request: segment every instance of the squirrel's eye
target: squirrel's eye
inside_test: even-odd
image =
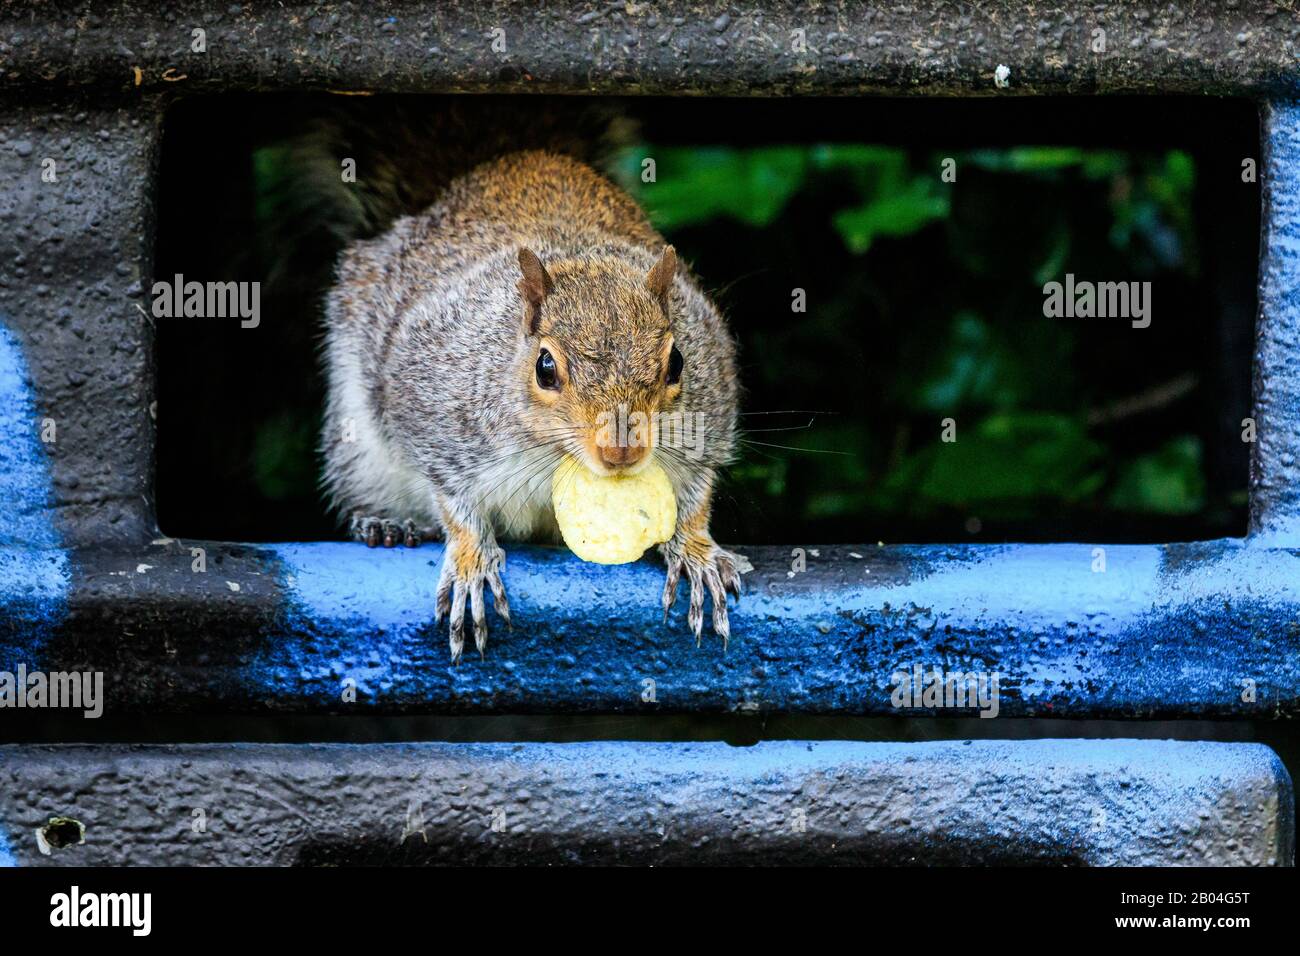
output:
[[[536,379],[539,386],[545,389],[558,390],[559,386],[556,364],[554,358],[546,349],[541,349],[536,364]]]
[[[684,359],[678,348],[674,345],[671,350],[669,359],[666,383],[669,385],[677,384],[680,380],[684,364]]]

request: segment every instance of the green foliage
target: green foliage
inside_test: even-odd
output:
[[[953,316],[947,337],[934,345],[932,360],[920,368],[920,374],[907,377],[905,400],[910,407],[938,413],[951,413],[954,409],[979,408],[1006,410],[1044,404],[1059,391],[1065,371],[1056,360],[1049,363],[1025,361],[1026,354],[1032,352],[1047,358],[1063,344],[1050,337],[1023,331],[1011,338],[976,313],[963,310]]]
[[[1121,510],[1146,511],[1165,514],[1190,514],[1199,511],[1205,505],[1205,481],[1202,470],[1200,442],[1193,436],[1181,436],[1168,442],[1155,452],[1141,456],[1124,467],[1109,497],[1111,505]]]
[[[846,176],[858,200],[835,213],[832,224],[852,252],[865,253],[877,237],[906,237],[950,215],[947,191],[935,172],[944,157],[933,155],[925,168],[917,168],[906,149],[870,145],[823,144],[807,146],[775,146],[746,149],[715,147],[630,148],[614,164],[615,177],[644,204],[657,228],[668,231],[726,216],[756,228],[768,227],[803,189],[821,178]],[[1186,153],[1173,149],[1154,161],[1113,150],[1087,150],[1075,147],[1019,147],[965,151],[954,156],[958,169],[1057,179],[1074,174],[1085,180],[1111,182],[1112,243],[1127,249],[1139,235],[1167,258],[1193,248],[1190,203],[1195,178],[1194,163]],[[1040,285],[1057,272],[1069,247],[1068,234],[1059,232],[1040,274]],[[643,160],[654,158],[657,178],[649,183],[642,181]],[[273,175],[275,157],[261,157],[268,175]]]
[[[1097,492],[1104,485],[1103,446],[1088,436],[1078,420],[1068,415],[1020,411],[993,414],[977,422],[970,436],[958,432],[955,442],[930,442],[899,463],[881,485],[882,504],[894,508],[904,499],[914,499],[913,506],[923,512],[932,508],[952,506],[971,509],[986,515],[1004,510],[1013,515],[1027,512],[1027,505],[1044,498],[1074,504]]]
[[[867,252],[876,236],[907,236],[930,222],[948,215],[948,201],[945,197],[933,195],[932,179],[914,179],[902,185],[898,193],[870,199],[859,206],[840,211],[834,218],[834,225],[851,251],[858,253]]]
[[[731,475],[749,493],[783,506],[801,500],[803,517],[831,519],[873,513],[925,516],[944,512],[1028,517],[1053,504],[1165,515],[1189,514],[1205,505],[1205,481],[1197,438],[1161,436],[1159,448],[1125,459],[1086,420],[1092,390],[1072,372],[1080,328],[1063,323],[1023,321],[1041,306],[1041,286],[1068,270],[1119,269],[1135,278],[1161,268],[1196,274],[1196,250],[1191,208],[1196,173],[1190,156],[1177,150],[1150,155],[1111,150],[1030,146],[925,154],[877,145],[824,145],[750,148],[640,148],[625,152],[615,170],[621,182],[644,204],[656,226],[671,235],[734,223],[754,231],[758,248],[773,246],[793,209],[806,202],[830,210],[825,222],[851,256],[868,256],[884,242],[912,242],[936,226],[923,248],[945,250],[958,280],[978,294],[955,302],[946,322],[904,341],[894,374],[881,386],[895,419],[892,438],[875,422],[844,416],[783,437],[783,443],[808,453],[754,449]],[[790,365],[805,344],[815,349],[844,334],[865,291],[847,277],[838,298],[822,295],[820,317],[804,319],[805,342],[782,330],[755,333],[752,378],[784,383],[814,406],[826,372]],[[1108,216],[1109,225],[1095,237],[1081,232],[1071,209]],[[961,422],[956,443],[941,442],[939,421],[948,416]],[[998,205],[1007,194],[1021,203],[1023,214],[1012,222]],[[946,157],[955,158],[959,185],[942,181],[939,172]],[[655,158],[656,182],[641,181],[642,160]],[[957,212],[958,188],[972,198]],[[939,275],[940,261],[919,267]]]
[[[865,252],[877,236],[905,236],[948,214],[948,201],[934,176],[911,171],[905,150],[871,146],[822,145],[757,148],[753,149],[703,148],[632,149],[625,152],[615,167],[619,180],[643,202],[657,228],[668,231],[725,215],[757,228],[768,226],[809,180],[828,175],[841,175],[850,181],[861,201],[836,213],[832,223],[853,253]],[[641,177],[643,160],[651,157],[655,160],[656,180],[646,184]]]
[[[757,228],[769,225],[803,184],[809,164],[808,150],[801,147],[769,147],[746,150],[723,148],[669,148],[653,150],[657,181],[646,185],[641,182],[642,161],[650,155],[646,150],[627,150],[614,169],[619,179],[642,200],[657,227],[666,231],[725,215]]]
[[[906,151],[894,148],[837,145],[814,147],[810,150],[814,166],[819,171],[847,171],[861,202],[834,214],[833,224],[849,249],[856,254],[865,253],[877,236],[901,237],[911,235],[930,223],[945,218],[949,211],[948,198],[935,174],[911,170]]]

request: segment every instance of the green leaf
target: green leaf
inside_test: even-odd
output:
[[[872,199],[862,206],[840,211],[833,218],[835,227],[851,251],[858,254],[865,253],[877,236],[905,236],[916,232],[934,220],[945,218],[950,210],[947,196],[935,194],[931,180],[918,177],[910,182],[903,191]]]
[[[654,226],[665,231],[722,217],[730,217],[759,229],[773,221],[804,182],[808,161],[806,147],[770,147],[743,150],[727,148],[652,148],[647,146],[627,153],[619,163],[620,178],[646,207]],[[656,182],[641,181],[641,163],[644,158],[654,158]]]
[[[978,507],[993,512],[1018,504],[1027,512],[1035,502],[1046,499],[1070,503],[1081,501],[1097,491],[1104,481],[1102,446],[1087,436],[1081,423],[1071,417],[1049,413],[1009,412],[989,416],[965,431],[959,424],[956,442],[946,443],[937,439],[904,462],[886,481],[885,490],[894,500],[908,503],[908,510],[921,513],[938,508]]]
[[[1112,507],[1121,510],[1175,515],[1196,513],[1204,506],[1206,490],[1202,467],[1200,442],[1196,437],[1188,435],[1172,439],[1155,452],[1135,459],[1124,467],[1109,500]]]

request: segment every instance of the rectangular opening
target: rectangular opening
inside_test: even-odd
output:
[[[904,541],[1180,541],[1244,535],[1249,448],[1241,424],[1249,414],[1259,226],[1258,186],[1243,179],[1243,161],[1259,159],[1259,121],[1254,104],[1233,99],[1124,97],[1064,99],[643,99],[583,102],[631,119],[601,165],[644,206],[715,296],[740,344],[745,446],[715,498],[714,535],[731,542]],[[167,117],[161,157],[155,279],[261,283],[258,326],[244,329],[237,318],[157,320],[157,504],[161,529],[177,537],[264,541],[339,537],[319,493],[316,437],[324,395],[317,356],[322,301],[339,248],[336,207],[316,199],[322,169],[307,146],[327,115],[366,116],[371,133],[367,156],[408,149],[413,123],[447,108],[448,98],[323,95],[199,97],[177,104]],[[1051,282],[1080,299],[1084,283],[1125,283],[1145,304],[1112,317],[1047,316]],[[491,126],[495,97],[478,97],[484,142],[503,135]],[[358,167],[358,188],[370,188],[390,170]],[[574,100],[529,97],[532,109],[571,108]]]

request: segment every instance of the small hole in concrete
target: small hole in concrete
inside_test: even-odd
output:
[[[52,848],[59,849],[83,843],[84,839],[85,828],[82,823],[72,818],[55,817],[50,819],[49,823],[42,829],[42,834],[46,843]]]

